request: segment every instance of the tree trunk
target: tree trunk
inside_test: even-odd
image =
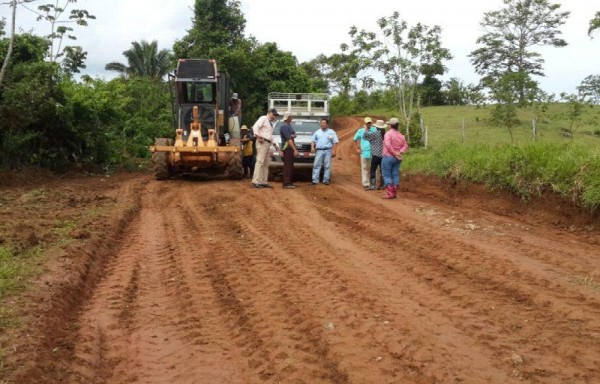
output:
[[[12,53],[14,44],[15,36],[16,12],[17,4],[17,0],[11,0],[11,7],[13,8],[12,13],[12,22],[11,33],[8,50],[0,72],[0,87],[1,89],[4,78]]]

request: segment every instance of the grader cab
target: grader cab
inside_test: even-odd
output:
[[[239,123],[236,118],[229,118],[227,109],[229,93],[229,77],[224,73],[219,73],[216,61],[211,59],[179,59],[175,75],[171,77],[175,95],[174,112],[175,138],[157,138],[154,145],[149,148],[152,153],[154,174],[157,180],[167,179],[173,176],[185,174],[196,174],[215,179],[222,178],[241,179],[243,175]]]

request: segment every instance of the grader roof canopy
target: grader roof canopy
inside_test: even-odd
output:
[[[178,62],[175,81],[192,81],[213,82],[217,82],[217,66],[215,61],[211,59],[180,59]]]

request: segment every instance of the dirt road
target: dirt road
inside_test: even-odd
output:
[[[336,121],[342,143],[331,186],[311,186],[302,181],[295,190],[249,188],[249,181],[195,182],[183,179],[157,183],[144,175],[139,181],[140,210],[122,231],[122,239],[107,262],[102,279],[78,310],[68,338],[70,359],[62,362],[61,381],[87,383],[395,383],[600,383],[600,252],[598,232],[570,232],[537,217],[494,213],[468,200],[453,199],[453,204],[428,196],[433,188],[420,182],[419,188],[404,186],[397,201],[380,200],[380,191],[366,192],[360,187],[358,161],[350,143],[356,123],[351,119]]]

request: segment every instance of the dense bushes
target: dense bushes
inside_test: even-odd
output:
[[[437,149],[411,153],[403,164],[404,170],[427,173],[446,178],[459,179],[483,183],[494,189],[504,189],[509,190],[527,199],[533,196],[539,196],[546,191],[551,191],[563,196],[592,211],[600,208],[600,151],[594,147],[569,143],[533,143],[516,147],[509,144],[464,146],[453,144],[447,144]]]
[[[120,78],[107,82],[103,80],[89,80],[85,82],[77,82],[65,75],[58,64],[41,61],[41,56],[28,53],[22,46],[19,52],[24,61],[12,66],[0,94],[0,166],[10,168],[26,166],[39,166],[61,171],[72,165],[99,165],[105,167],[120,165],[128,166],[130,161],[137,163],[134,159],[148,157],[147,146],[152,143],[155,136],[170,135],[172,126],[169,91],[165,83],[144,78],[125,80]]]

